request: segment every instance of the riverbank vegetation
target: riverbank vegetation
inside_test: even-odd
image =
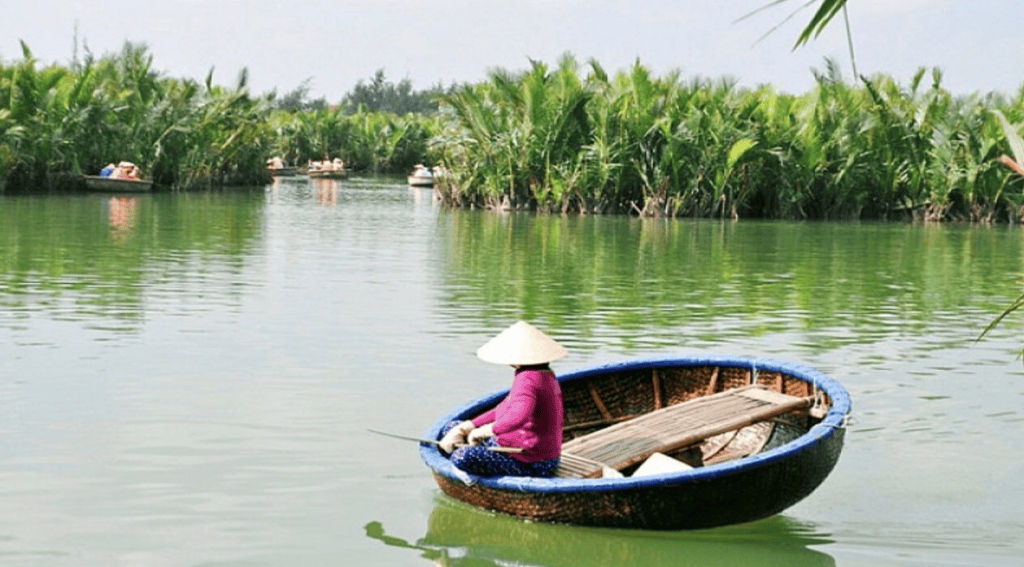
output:
[[[259,96],[250,95],[245,71],[231,87],[214,84],[212,69],[203,82],[165,77],[152,68],[153,58],[144,45],[126,43],[120,52],[66,65],[39,66],[28,45],[22,44],[23,59],[8,65],[0,60],[0,193],[77,190],[81,185],[81,174],[97,174],[105,164],[125,160],[136,163],[159,186],[182,190],[229,185],[260,185],[269,181],[265,160],[276,154],[295,164],[339,156],[354,170],[373,172],[405,172],[426,156],[430,139],[438,127],[436,114],[397,114],[383,109],[389,104],[408,104],[429,97],[409,90],[406,81],[395,87],[379,73],[374,82],[358,91],[359,104],[330,106],[304,100],[302,89],[279,99],[274,92]],[[389,97],[376,113],[367,110],[366,101],[375,102],[374,95]]]
[[[684,79],[678,73],[656,78],[641,63],[612,77],[595,61],[584,66],[568,55],[554,69],[536,61],[530,70],[516,74],[495,70],[488,79],[444,99],[453,116],[437,145],[451,174],[442,195],[448,204],[590,213],[623,213],[714,218],[871,219],[917,218],[927,220],[1018,221],[1024,213],[1024,183],[998,162],[1009,150],[995,111],[1001,111],[1015,125],[1024,117],[1024,90],[1013,99],[995,94],[957,97],[942,88],[942,71],[921,69],[906,86],[884,75],[863,79],[856,86],[843,80],[833,61],[816,73],[817,89],[801,95],[782,93],[768,85],[746,90],[727,80]]]
[[[348,169],[368,173],[406,173],[429,154],[429,141],[440,126],[437,117],[414,114],[399,115],[388,112],[370,112],[361,107],[353,114],[347,113],[344,107],[334,106],[312,111],[297,112],[278,110],[271,112],[267,119],[270,126],[269,155],[281,156],[287,163],[304,164],[309,160],[319,160],[340,157]]]
[[[1004,126],[1018,130],[1024,118],[1024,93],[957,96],[942,88],[942,71],[922,69],[904,85],[885,75],[846,81],[832,61],[816,72],[817,88],[802,94],[782,93],[768,84],[746,89],[729,80],[685,77],[678,72],[656,77],[640,63],[612,75],[594,60],[582,65],[569,54],[552,66],[536,61],[525,71],[494,70],[480,83],[415,92],[407,81],[389,83],[381,71],[333,105],[308,99],[305,85],[286,95],[250,95],[244,71],[232,87],[214,85],[212,72],[202,81],[168,78],[153,70],[147,48],[127,43],[120,53],[40,69],[26,45],[20,62],[0,65],[0,192],[51,190],[120,159],[136,162],[160,186],[182,189],[266,182],[265,159],[276,155],[293,164],[339,156],[353,172],[404,173],[420,162],[448,170],[437,190],[445,205],[589,214],[626,214],[719,218],[960,220],[974,222],[1018,222],[1024,215],[1024,181],[998,161],[1010,151]]]
[[[264,168],[252,166],[263,162],[269,134],[263,118],[265,103],[248,95],[245,73],[232,88],[213,85],[211,72],[204,83],[160,77],[152,68],[152,59],[145,47],[126,43],[121,53],[65,67],[54,65],[39,70],[28,46],[22,44],[24,59],[10,66],[0,66],[0,187],[9,191],[51,189],[74,183],[80,174],[97,174],[106,163],[127,160],[136,163],[158,184],[186,188],[196,185],[252,183],[263,180]]]

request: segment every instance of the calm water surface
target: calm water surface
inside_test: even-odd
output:
[[[977,342],[980,332],[1020,292],[1024,270],[1024,233],[1020,228],[573,218],[439,210],[426,192],[383,177],[337,182],[286,180],[264,188],[182,195],[0,197],[0,555],[0,565],[30,566],[719,565],[851,566],[1020,565],[1024,552],[1024,375],[1020,315]],[[528,319],[562,341],[572,352],[555,371],[625,358],[688,353],[723,353],[773,357],[812,365],[842,381],[853,395],[855,416],[839,466],[813,495],[780,515],[760,522],[707,531],[659,533],[531,524],[478,512],[441,496],[412,444],[368,434],[367,427],[417,436],[451,407],[507,385],[511,372],[476,360],[474,349],[519,317]]]

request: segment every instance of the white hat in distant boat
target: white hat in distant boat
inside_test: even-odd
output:
[[[568,353],[566,349],[553,339],[531,325],[523,321],[518,321],[482,346],[477,351],[477,356],[487,362],[505,365],[531,365],[547,363],[565,357]]]

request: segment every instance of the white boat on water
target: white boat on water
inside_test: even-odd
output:
[[[431,169],[420,164],[417,164],[415,168],[414,172],[407,177],[408,184],[413,187],[432,187],[435,182],[435,173],[431,171]]]

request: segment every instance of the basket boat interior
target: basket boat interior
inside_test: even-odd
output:
[[[656,426],[671,437],[673,426],[680,429],[661,453],[692,468],[702,467],[747,457],[785,444],[804,434],[827,414],[832,402],[826,394],[809,381],[779,372],[740,367],[709,365],[635,368],[568,378],[561,383],[565,414],[563,429],[563,465],[557,476],[569,478],[600,477],[593,467],[573,470],[572,453],[586,444],[595,434],[602,435],[604,445],[629,448],[637,431],[622,427],[660,413],[677,412]],[[715,412],[734,411],[722,406],[706,406],[703,415],[696,413],[695,400],[718,398],[752,387],[807,402],[798,408],[761,419],[752,413],[748,423],[705,436],[691,435],[685,417],[688,412],[699,423],[717,418]],[[633,455],[617,455],[615,469],[624,476],[631,476],[651,452],[640,449]],[[611,472],[605,466],[604,474]],[[675,441],[685,439],[681,445]]]

